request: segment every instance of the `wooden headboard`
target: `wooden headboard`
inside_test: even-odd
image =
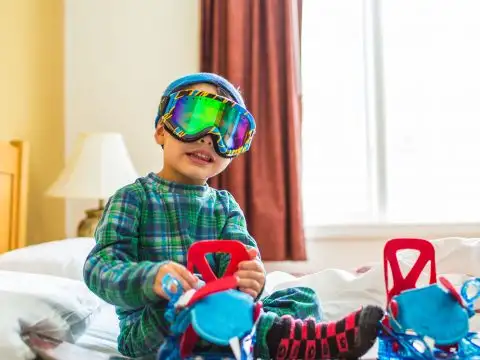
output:
[[[26,246],[26,213],[28,189],[27,187],[28,181],[28,146],[26,142],[18,141],[4,142],[0,141],[0,253]]]

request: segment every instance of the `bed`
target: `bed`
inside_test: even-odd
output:
[[[118,321],[114,308],[97,297],[84,286],[82,271],[85,259],[95,243],[93,238],[79,238],[63,239],[26,247],[26,217],[28,172],[28,145],[20,141],[0,142],[0,354],[2,359],[11,360],[35,359],[35,355],[22,339],[21,334],[27,327],[86,349],[91,349],[112,358],[119,355],[117,351]],[[339,318],[363,305],[370,304],[384,305],[386,299],[383,277],[383,264],[378,260],[367,272],[362,274],[336,269],[326,269],[320,272],[299,277],[277,271],[268,274],[264,296],[276,290],[293,286],[308,286],[314,289],[319,297],[325,319],[332,320]],[[440,273],[449,274],[451,281],[458,286],[465,280],[466,274],[480,276],[480,239],[448,238],[433,240],[437,251],[437,267]],[[403,270],[411,266],[414,254],[402,254],[401,265]],[[480,330],[480,320],[478,316],[472,323],[474,330]],[[60,360],[79,359],[68,354]],[[375,349],[364,358],[374,359]],[[426,275],[418,283],[426,282]]]
[[[84,260],[94,245],[94,238],[77,238],[54,241],[28,247],[26,238],[28,181],[28,163],[29,147],[26,141],[0,141],[0,313],[0,350],[1,358],[7,360],[35,359],[35,355],[22,339],[21,334],[28,328],[75,344],[86,349],[94,349],[103,354],[115,356],[119,355],[117,351],[118,320],[113,307],[101,300],[88,290],[83,282],[82,273]],[[65,360],[71,359],[68,355]]]

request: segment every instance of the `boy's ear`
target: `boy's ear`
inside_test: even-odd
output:
[[[157,143],[158,144],[163,146],[165,141],[165,133],[164,126],[159,124],[156,129],[155,132],[154,136]]]

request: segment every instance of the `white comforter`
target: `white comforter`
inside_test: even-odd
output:
[[[36,327],[50,334],[70,341],[75,340],[79,345],[110,353],[115,353],[115,340],[118,333],[118,323],[113,308],[99,299],[89,291],[83,283],[81,271],[85,257],[93,244],[93,239],[71,239],[67,241],[51,243],[0,256],[0,353],[3,359],[16,360],[33,359],[34,355],[21,339],[20,334],[22,327]],[[326,320],[337,319],[365,304],[377,304],[384,307],[386,298],[383,275],[383,265],[380,261],[371,265],[371,270],[361,275],[337,269],[327,269],[317,273],[297,278],[285,273],[279,272],[270,273],[267,277],[265,296],[278,289],[294,286],[307,286],[316,290]],[[451,281],[458,286],[465,280],[464,273],[480,277],[480,239],[469,239],[451,238],[433,241],[436,248],[438,273],[447,274]],[[415,258],[414,253],[405,253],[400,256],[401,269],[409,269]],[[480,332],[480,315],[472,321],[472,328]],[[42,252],[51,256],[39,256]],[[420,282],[425,284],[425,276]]]
[[[22,340],[20,335],[22,331],[31,329],[56,338],[72,342],[76,341],[87,329],[93,317],[103,303],[103,302],[91,293],[82,282],[43,274],[34,274],[0,270],[0,353],[2,359],[14,360],[35,359],[34,355]]]

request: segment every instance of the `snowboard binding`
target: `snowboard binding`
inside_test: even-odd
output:
[[[188,252],[187,269],[193,273],[196,267],[202,277],[197,288],[185,292],[178,280],[169,275],[164,277],[162,286],[164,291],[170,298],[165,317],[171,324],[171,335],[162,346],[159,352],[158,360],[183,359],[220,359],[253,360],[253,350],[255,342],[256,326],[262,310],[262,304],[253,300],[250,296],[237,290],[237,279],[233,276],[240,262],[250,259],[246,247],[240,241],[200,241],[193,244]],[[218,252],[230,254],[230,261],[223,277],[218,279],[213,272],[207,260],[205,255]],[[209,352],[201,353],[195,353],[195,346],[202,342],[212,344],[223,351],[216,353]],[[226,351],[230,347],[231,351]]]
[[[465,282],[459,293],[445,277],[439,277],[437,282],[435,258],[435,250],[432,244],[426,240],[420,239],[395,239],[388,241],[384,249],[384,272],[387,295],[387,308],[386,315],[382,321],[379,336],[379,360],[425,360],[444,359],[467,360],[480,359],[480,334],[469,330],[469,319],[475,315],[474,305],[480,296],[480,279],[472,279]],[[415,250],[419,251],[419,257],[408,274],[403,277],[397,255],[400,250]],[[416,284],[426,265],[430,264],[429,285],[417,288]],[[389,269],[391,270],[393,281],[392,287],[389,286]]]

